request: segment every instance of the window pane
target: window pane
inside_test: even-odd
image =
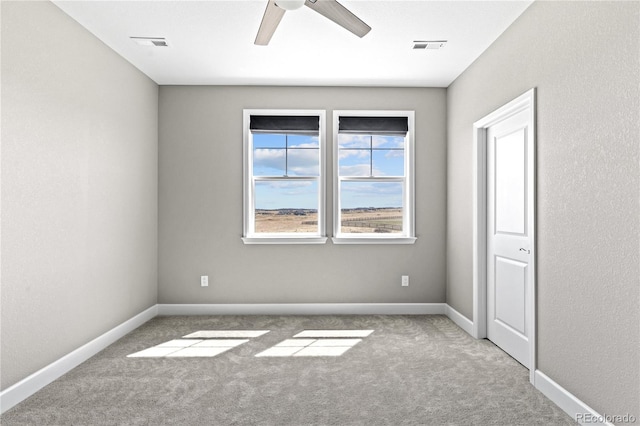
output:
[[[253,148],[286,148],[286,134],[258,133],[253,133]]]
[[[280,148],[272,149],[264,148],[256,148],[253,153],[253,176],[284,176],[286,173],[286,148]]]
[[[339,149],[339,176],[371,176],[371,151],[368,149]]]
[[[319,137],[317,134],[303,135],[297,135],[289,135],[288,142],[288,172],[288,176],[319,176]]]
[[[338,134],[338,144],[339,148],[370,148],[371,146],[372,137],[370,135],[344,134],[340,133],[342,134]]]
[[[340,233],[403,233],[403,184],[399,182],[340,182],[341,222]]]
[[[319,148],[290,148],[288,151],[288,163],[287,172],[288,176],[319,176]]]
[[[400,149],[392,150],[377,149],[373,151],[373,176],[404,176],[404,150]]]
[[[255,183],[255,233],[314,233],[318,233],[318,183],[314,181],[261,181]]]
[[[307,135],[301,134],[290,134],[288,137],[288,147],[305,148],[319,148],[319,138],[317,134],[311,134]]]
[[[317,134],[254,134],[253,169],[254,176],[319,176],[319,138]]]
[[[373,135],[372,140],[373,148],[404,148],[404,144],[405,138],[401,136],[393,136],[377,135]]]

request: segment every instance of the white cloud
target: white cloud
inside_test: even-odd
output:
[[[291,144],[290,143],[289,148],[319,148],[319,144],[318,144],[317,140],[315,142],[305,143],[295,144]]]
[[[401,190],[401,183],[391,183],[369,182],[359,182],[343,186],[343,192],[350,192],[362,194],[394,194]]]
[[[288,164],[289,167],[288,174],[294,176],[317,176],[319,173],[319,151],[316,149],[289,149]]]
[[[404,142],[405,138],[400,136],[374,136],[372,143],[374,148],[382,147],[387,148],[404,148]]]
[[[301,135],[290,135],[288,139],[288,147],[310,147],[319,148],[319,136]]]
[[[278,181],[267,181],[259,182],[259,185],[263,185],[275,189],[291,189],[304,188],[312,186],[316,182],[308,181],[285,181],[282,180]]]
[[[315,149],[288,149],[288,174],[292,176],[317,176],[319,173],[319,150]],[[253,158],[254,166],[254,170],[262,168],[274,169],[284,175],[286,160],[286,154],[284,149],[255,149]]]
[[[308,181],[264,181],[256,184],[257,188],[261,187],[271,193],[272,190],[276,192],[278,196],[294,196],[315,194],[317,185],[316,182]]]
[[[370,151],[366,150],[343,149],[340,149],[339,152],[339,159],[345,159],[350,157],[361,158],[366,158],[368,159],[370,155]]]
[[[340,148],[365,148],[370,147],[371,141],[371,136],[364,135],[344,134],[338,134],[338,144]]]
[[[370,164],[357,164],[355,165],[340,165],[340,176],[370,176]]]
[[[263,167],[277,169],[284,169],[285,163],[285,149],[256,149],[254,152],[254,168],[258,168]]]
[[[404,155],[404,150],[390,150],[385,154],[385,158],[392,158],[403,157]]]

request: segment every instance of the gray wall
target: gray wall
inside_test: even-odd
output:
[[[446,89],[405,88],[219,87],[175,87],[162,86],[160,90],[159,117],[159,303],[244,303],[445,302]],[[416,230],[418,239],[415,245],[338,246],[329,242],[324,245],[242,245],[242,114],[243,108],[302,108],[325,109],[329,126],[328,141],[332,141],[331,118],[333,109],[399,109],[416,111]],[[331,149],[328,148],[327,207],[332,208]],[[200,288],[199,275],[210,275],[210,287]],[[410,274],[411,283],[408,288],[400,286],[401,274]],[[333,229],[330,219],[326,229]]]
[[[1,158],[2,206],[1,385],[4,389],[156,303],[157,295],[157,85],[100,42],[50,2],[3,2],[2,7],[2,136]]]
[[[467,317],[472,318],[472,123],[532,87],[537,87],[537,149],[538,345],[539,369],[600,413],[640,415],[640,351],[639,188],[640,92],[640,2],[535,2],[486,52],[451,85],[448,91],[448,155],[447,302]]]

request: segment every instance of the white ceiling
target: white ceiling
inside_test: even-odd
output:
[[[286,13],[268,46],[257,46],[253,44],[268,0],[198,1],[142,1],[52,0],[55,4],[118,53],[160,85],[319,85],[448,87],[533,1],[451,1],[339,0],[342,4],[373,28],[371,32],[361,39],[307,7]],[[448,40],[447,46],[440,50],[412,50],[414,40]],[[166,37],[170,47],[139,46],[131,37]]]

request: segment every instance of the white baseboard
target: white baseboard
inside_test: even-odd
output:
[[[534,385],[537,389],[580,424],[586,424],[590,425],[597,424],[601,424],[613,426],[606,418],[598,413],[539,370],[535,371]]]
[[[29,397],[42,388],[68,372],[93,356],[128,333],[134,330],[157,315],[157,304],[112,329],[84,345],[34,373],[8,388],[0,393],[0,414],[4,412]]]
[[[293,303],[291,304],[158,304],[158,315],[170,316],[175,315],[430,315],[446,313],[446,303],[316,303],[305,303],[299,304]]]
[[[450,319],[463,330],[469,334],[469,335],[473,335],[473,322],[460,313],[449,305],[446,303],[446,310],[445,315]]]

